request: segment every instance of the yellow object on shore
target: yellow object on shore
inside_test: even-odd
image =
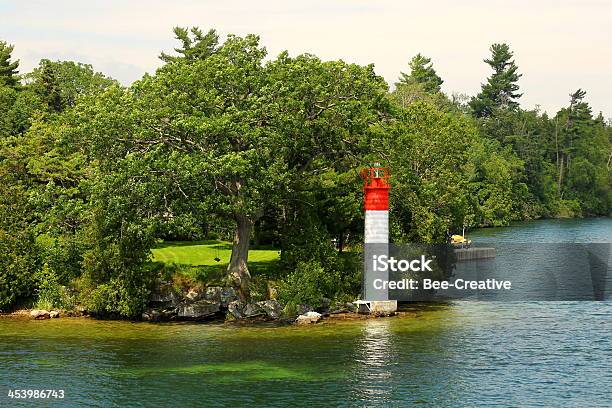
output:
[[[452,235],[450,240],[451,244],[461,246],[466,246],[472,243],[471,242],[471,241],[467,239],[462,235],[454,234],[456,235]]]

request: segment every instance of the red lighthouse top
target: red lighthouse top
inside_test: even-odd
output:
[[[391,187],[389,183],[389,178],[390,176],[389,169],[385,167],[372,167],[362,169],[360,173],[361,178],[364,180],[365,206],[365,210],[378,210],[387,211],[389,208],[389,190]]]

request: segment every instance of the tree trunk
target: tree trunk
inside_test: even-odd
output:
[[[227,271],[229,277],[241,300],[246,300],[249,296],[249,285],[251,277],[247,264],[248,260],[249,242],[251,233],[253,226],[253,221],[244,214],[235,214],[236,226],[231,256]]]
[[[558,169],[559,167],[559,154],[558,135],[558,118],[556,118],[555,125],[555,131],[554,136],[555,134],[555,140],[556,158],[556,164]]]
[[[344,234],[343,232],[339,234],[338,241],[338,252],[341,253],[342,253],[344,248],[345,238]]]
[[[559,166],[558,185],[558,191],[560,195],[561,199],[563,195],[562,190],[563,173],[564,159],[563,161],[564,157],[562,154],[561,159],[560,166]]]

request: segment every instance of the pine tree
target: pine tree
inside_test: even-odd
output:
[[[0,84],[4,84],[12,87],[16,87],[19,82],[18,77],[18,72],[19,60],[15,61],[11,61],[11,55],[14,49],[14,45],[10,45],[3,41],[0,41]]]
[[[482,85],[481,92],[471,100],[470,105],[475,116],[480,117],[490,117],[496,109],[504,109],[515,110],[519,105],[516,100],[523,94],[517,93],[519,87],[517,82],[522,75],[517,72],[518,68],[512,58],[513,54],[507,44],[493,44],[490,48],[492,58],[483,60],[493,69],[494,73],[488,78],[487,83]]]
[[[440,86],[444,81],[437,75],[430,58],[424,56],[419,53],[413,57],[409,64],[411,72],[408,74],[402,72],[399,84],[409,84],[416,83],[421,84],[426,92],[433,93],[440,92]]]
[[[50,61],[45,59],[40,62],[41,71],[40,78],[41,92],[43,99],[46,103],[50,111],[59,112],[63,110],[64,106],[61,93],[61,89],[58,83],[57,73],[55,71],[53,66],[54,64]]]
[[[584,99],[586,95],[586,91],[579,89],[570,95],[570,102],[566,125],[564,133],[565,133],[566,152],[568,156],[566,165],[569,165],[569,161],[576,148],[576,141],[587,137],[592,131],[593,122],[592,111],[589,105]]]
[[[159,58],[165,62],[168,63],[182,59],[192,62],[199,59],[203,59],[215,53],[218,46],[219,37],[216,31],[212,29],[205,34],[197,27],[192,27],[190,31],[186,28],[176,27],[173,30],[176,39],[182,43],[182,48],[175,48],[175,51],[181,56],[172,56],[162,52]]]
[[[592,111],[588,103],[584,101],[587,92],[581,89],[579,89],[570,95],[570,103],[566,113],[566,122],[564,127],[561,132],[561,159],[559,179],[560,188],[561,186],[563,171],[563,165],[567,171],[569,171],[572,158],[577,154],[577,142],[580,140],[585,140],[589,139],[593,131]]]

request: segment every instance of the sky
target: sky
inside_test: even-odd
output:
[[[0,39],[15,45],[14,57],[21,60],[21,72],[28,72],[43,58],[79,61],[92,64],[95,69],[128,84],[160,66],[159,53],[171,51],[177,44],[171,31],[174,26],[198,26],[204,30],[215,28],[221,35],[257,33],[272,58],[285,49],[291,54],[312,53],[323,59],[339,59],[360,64],[375,63],[376,71],[391,84],[396,82],[401,71],[407,72],[408,60],[419,52],[431,58],[438,73],[444,81],[443,90],[447,93],[475,95],[491,70],[482,60],[489,55],[488,47],[493,43],[505,42],[510,45],[522,76],[519,83],[523,96],[520,100],[524,109],[538,107],[552,114],[569,102],[569,94],[579,88],[585,89],[594,112],[612,119],[612,0],[397,0],[304,0],[300,1],[280,0],[224,0],[74,1],[0,0]]]

